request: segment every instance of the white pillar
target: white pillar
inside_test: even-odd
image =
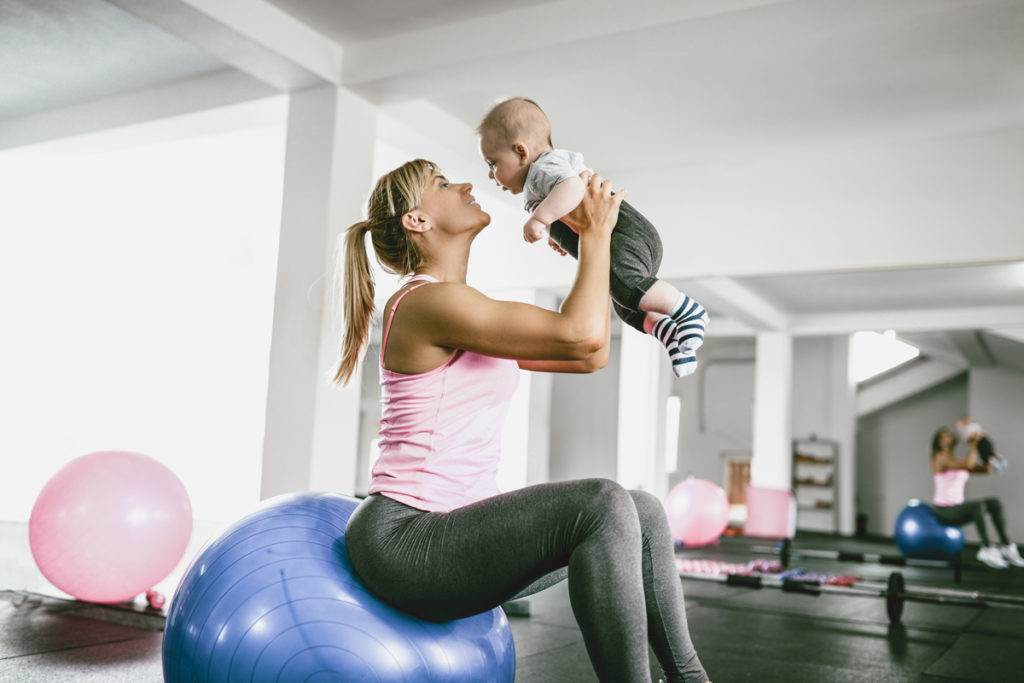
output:
[[[792,336],[782,332],[762,332],[757,335],[754,400],[753,446],[751,464],[751,483],[755,487],[791,490],[792,448],[791,420],[792,398]]]
[[[551,409],[554,373],[539,372],[530,374],[529,423],[526,481],[528,485],[548,482],[550,477]],[[557,310],[559,305],[559,297],[550,292],[542,290],[534,290],[534,304],[552,310]]]
[[[653,338],[622,323],[618,404],[617,479],[623,486],[647,491],[662,496],[668,480],[663,465],[663,442],[660,427],[663,420],[664,406],[661,397],[661,378],[665,372],[670,372],[663,364],[664,348]]]
[[[509,491],[524,487],[529,483],[529,451],[532,440],[531,435],[534,429],[535,412],[531,400],[533,394],[531,385],[539,373],[521,372],[517,389],[512,399],[502,432],[501,447],[502,455],[497,475],[498,488],[502,491]],[[511,289],[498,292],[495,298],[532,304],[537,303],[536,291],[532,289]]]
[[[376,118],[373,106],[343,89],[331,86],[294,93],[290,100],[277,281],[271,351],[260,498],[288,492],[321,489],[350,492],[354,489],[358,423],[360,376],[356,374],[346,389],[339,391],[329,385],[330,370],[335,361],[339,327],[335,313],[341,302],[332,296],[336,237],[351,223],[362,217],[366,197],[371,189]]]
[[[838,519],[838,533],[851,536],[855,531],[856,506],[855,502],[856,474],[856,435],[857,407],[856,384],[851,377],[850,366],[850,335],[832,337],[832,376],[831,380],[832,396],[831,432],[838,443],[839,460],[836,466],[836,472]]]

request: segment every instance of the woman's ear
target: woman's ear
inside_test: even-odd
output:
[[[419,210],[415,210],[402,215],[402,224],[405,229],[415,232],[425,232],[431,228],[432,224],[428,215]]]

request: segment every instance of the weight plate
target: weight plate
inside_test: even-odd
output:
[[[904,605],[905,583],[902,573],[893,571],[890,575],[886,591],[886,607],[888,616],[891,622],[896,623],[901,621]]]

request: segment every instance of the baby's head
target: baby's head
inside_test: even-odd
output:
[[[539,106],[531,100],[517,97],[506,100],[494,106],[483,119],[477,128],[477,132],[480,136],[480,150],[489,168],[489,177],[505,190],[517,194],[522,192],[530,165],[542,153],[552,149],[549,120]]]
[[[965,438],[971,436],[981,430],[980,426],[974,423],[970,416],[966,415],[961,416],[956,423],[957,431]]]

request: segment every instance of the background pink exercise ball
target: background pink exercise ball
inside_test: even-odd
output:
[[[718,539],[728,524],[729,504],[726,494],[720,486],[708,481],[691,477],[677,485],[670,491],[665,505],[673,538],[689,547],[706,545]]]
[[[59,589],[81,600],[100,603],[114,603],[132,599],[165,578],[182,558],[192,531],[191,505],[185,487],[170,469],[151,457],[135,453],[109,451],[84,455],[66,464],[45,485],[34,504],[29,523],[30,548],[37,565],[46,578]]]

